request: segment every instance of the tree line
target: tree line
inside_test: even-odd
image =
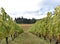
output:
[[[32,24],[36,22],[36,19],[35,18],[29,19],[21,17],[23,18],[18,17],[20,18],[15,18],[15,22],[21,24]]]

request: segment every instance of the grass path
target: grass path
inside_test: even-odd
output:
[[[48,42],[32,34],[27,32],[22,33],[20,36],[19,34],[19,38],[18,36],[12,43],[9,44],[48,44]]]
[[[20,34],[16,39],[15,37],[14,41],[11,41],[11,38],[9,38],[9,44],[50,44],[49,42],[50,41],[45,40],[42,38],[36,37],[38,36],[31,34],[33,33],[29,33],[28,29],[34,24],[22,24],[20,26],[23,28],[24,32],[25,33]],[[5,39],[3,39],[0,43],[1,44],[6,44]],[[52,40],[52,43],[51,44],[54,44],[55,44]],[[18,25],[19,25],[19,24],[18,23]]]
[[[24,30],[25,28],[24,33],[20,34],[14,41],[9,43],[10,44],[50,44],[48,42],[43,39],[40,38],[28,32],[29,27],[33,26],[29,24],[30,25],[22,25],[24,24],[20,25],[23,27]]]

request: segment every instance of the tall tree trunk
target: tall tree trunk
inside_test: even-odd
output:
[[[6,37],[6,44],[8,44],[8,37]]]

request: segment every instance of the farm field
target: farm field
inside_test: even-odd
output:
[[[35,35],[33,35],[33,34],[28,32],[28,29],[34,24],[22,24],[19,26],[23,27],[24,33],[20,34],[14,41],[9,43],[10,44],[49,44],[49,41],[47,41],[42,38],[40,38]],[[53,44],[54,44],[54,43],[53,42]]]
[[[1,12],[2,14],[0,15],[1,19],[0,19],[0,44],[59,44],[60,43],[60,16],[59,15],[60,13],[59,12],[60,12],[60,9],[59,9],[60,8],[60,6],[59,6],[55,8],[55,11],[54,11],[54,16],[52,17],[52,13],[50,12],[47,13],[47,16],[45,18],[41,19],[34,24],[28,24],[28,23],[27,24],[17,24],[5,11],[3,8],[1,8]],[[57,12],[56,14],[55,12]],[[58,10],[59,9],[59,11]],[[23,19],[23,18],[22,19]],[[33,20],[34,20],[34,19]],[[23,20],[22,21],[23,21]]]
[[[15,1],[11,0],[7,1],[9,0],[1,0],[0,3],[0,44],[60,44],[60,2],[59,4],[60,1],[58,1],[52,0],[54,1],[50,0],[49,1],[47,0],[13,0]]]
[[[28,29],[34,24],[17,24],[22,27],[24,31],[28,31]]]
[[[33,24],[18,24],[19,26],[23,28],[24,32],[18,36],[18,37],[13,40],[15,41],[11,41],[11,38],[9,38],[9,44],[51,44],[55,44],[53,40],[52,43],[51,43],[47,40],[44,40],[44,39],[37,36],[33,34],[28,31],[29,29]],[[4,38],[0,44],[6,44],[6,43]]]

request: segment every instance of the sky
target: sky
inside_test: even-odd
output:
[[[40,19],[46,17],[46,14],[48,11],[53,12],[55,7],[59,5],[60,5],[60,0],[0,0],[0,8],[3,7],[8,14],[14,19],[16,17],[17,18],[18,17],[22,17],[23,16],[25,18],[33,18]]]

